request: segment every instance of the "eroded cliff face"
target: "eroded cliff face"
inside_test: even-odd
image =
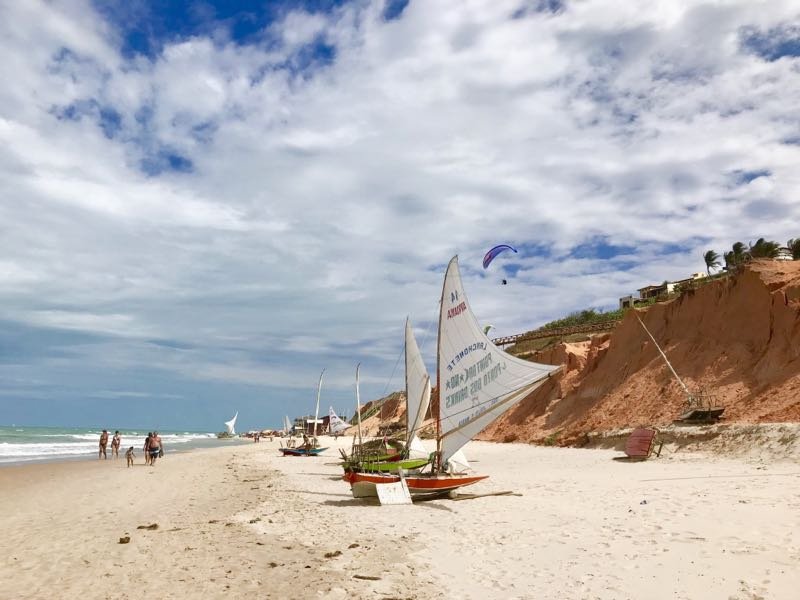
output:
[[[800,262],[755,261],[741,274],[716,281],[686,293],[672,302],[655,305],[645,311],[629,312],[613,333],[593,337],[589,342],[561,344],[530,358],[538,362],[564,365],[563,371],[484,431],[478,438],[499,441],[522,441],[579,445],[587,433],[643,425],[666,425],[684,410],[685,395],[637,320],[637,313],[661,346],[680,377],[693,392],[703,390],[716,397],[716,404],[726,407],[725,421],[745,423],[780,421],[800,421]]]

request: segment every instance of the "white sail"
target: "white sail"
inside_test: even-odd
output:
[[[225,421],[226,430],[229,435],[235,435],[235,425],[238,415],[238,411],[237,411],[234,417],[230,420],[226,422]]]
[[[291,432],[292,428],[288,415],[284,417],[284,434],[288,436]]]
[[[332,434],[337,434],[342,432],[349,428],[349,425],[339,417],[336,414],[332,406],[329,409],[329,432]]]
[[[406,419],[407,436],[406,443],[410,446],[413,439],[422,425],[429,406],[431,390],[430,379],[413,333],[413,329],[408,318],[405,329],[405,349],[406,393],[407,404]]]
[[[430,452],[426,449],[422,441],[416,436],[412,436],[411,440],[408,445],[408,458],[413,459],[426,459],[430,456]]]
[[[470,465],[462,450],[459,450],[447,459],[446,470],[449,473],[464,473],[470,470]]]
[[[317,432],[317,426],[319,419],[319,406],[321,387],[322,382],[325,369],[323,369],[320,375],[318,383],[317,396],[316,400],[315,415],[313,433],[313,437],[316,438]]]
[[[440,309],[438,363],[439,411],[439,437],[442,465],[474,436],[541,385],[551,374],[561,367],[535,363],[518,358],[502,351],[489,340],[471,310],[463,287],[456,255],[449,263],[445,277]]]

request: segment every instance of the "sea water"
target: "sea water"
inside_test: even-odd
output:
[[[0,466],[4,465],[37,462],[97,458],[98,454],[101,429],[91,428],[66,428],[19,426],[0,426]],[[240,440],[218,440],[215,433],[159,430],[160,435],[166,456],[171,452],[227,445]],[[121,459],[130,446],[134,446],[134,452],[138,458],[142,456],[144,441],[149,431],[139,429],[120,429],[121,442],[119,452]],[[109,431],[107,454],[111,456],[111,441],[115,431]]]

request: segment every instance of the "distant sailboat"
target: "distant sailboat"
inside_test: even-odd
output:
[[[335,412],[332,406],[329,409],[329,427],[328,427],[330,435],[336,435],[340,434],[346,430],[351,426],[341,419]]]
[[[560,367],[526,361],[502,351],[490,341],[472,312],[463,287],[456,256],[448,264],[441,297],[437,361],[439,401],[436,416],[437,432],[437,449],[431,472],[407,475],[405,481],[412,495],[444,494],[484,479],[489,476],[465,474],[460,467],[462,447],[487,426],[538,388]],[[364,480],[379,484],[400,481],[399,476],[372,474],[358,474]]]
[[[227,434],[231,436],[236,435],[235,429],[235,425],[238,415],[238,410],[233,418],[225,423],[226,429]]]
[[[283,430],[284,436],[288,436],[292,433],[292,428],[288,415],[284,417],[284,421]]]
[[[287,447],[282,447],[278,449],[284,456],[315,456],[328,448],[321,448],[315,447],[316,440],[319,409],[321,386],[325,370],[323,369],[319,378],[317,392],[315,413],[312,446],[311,444],[293,448]]]

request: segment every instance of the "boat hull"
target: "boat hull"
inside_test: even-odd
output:
[[[315,456],[327,449],[328,448],[315,448],[311,449],[299,448],[279,448],[279,450],[283,456]]]
[[[436,475],[411,475],[404,477],[409,490],[412,496],[419,497],[438,495],[444,495],[462,487],[469,486],[489,477],[485,475],[456,475],[438,474]],[[400,481],[400,477],[395,475],[376,473],[346,473],[344,479],[350,483],[354,497],[360,497],[377,496],[376,484],[395,483]]]

